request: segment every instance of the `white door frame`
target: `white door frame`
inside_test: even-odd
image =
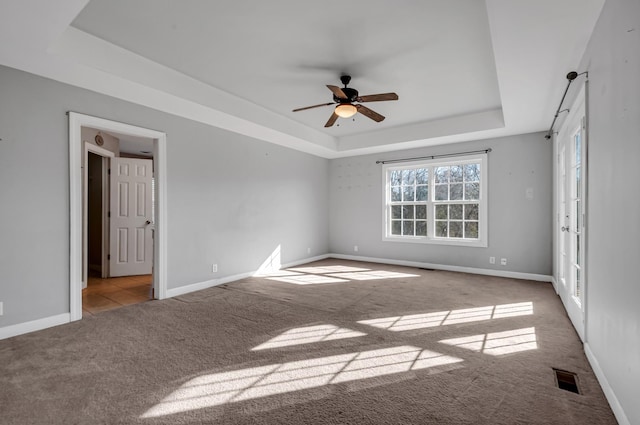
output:
[[[588,138],[586,100],[586,83],[580,90],[568,114],[555,139],[555,150],[558,160],[556,164],[556,216],[557,220],[555,228],[556,264],[556,291],[560,296],[569,317],[581,340],[586,343],[587,299],[588,272],[586,261],[587,240],[588,200]],[[566,265],[560,248],[562,244],[562,237],[568,245],[566,249],[571,257],[569,261],[573,261],[573,256],[577,253],[574,240],[571,235],[575,230],[576,220],[574,216],[572,201],[573,192],[565,185],[565,198],[567,202],[565,214],[569,215],[564,217],[561,210],[561,185],[565,183],[561,175],[562,171],[561,167],[566,166],[567,180],[572,178],[572,158],[575,154],[572,149],[566,149],[565,154],[565,164],[560,164],[562,145],[566,143],[572,148],[574,141],[567,138],[572,138],[579,127],[581,134],[581,176],[582,180],[581,203],[581,209],[579,216],[581,239],[580,263],[581,289],[579,298],[574,295],[574,275],[565,275],[566,285],[562,281],[563,269]],[[562,231],[563,227],[568,224],[569,229],[566,233]],[[567,221],[568,216],[574,220]]]
[[[107,174],[104,168],[104,158],[112,159],[115,155],[113,152],[90,143],[83,142],[84,146],[84,162],[83,182],[84,180],[83,193],[84,199],[88,200],[88,162],[89,152],[99,155],[103,158],[103,173],[102,196],[102,245],[101,262],[102,278],[106,277],[105,273],[107,265],[108,243],[108,222],[106,213],[108,210],[108,192],[104,189],[109,186],[106,180]],[[83,202],[83,253],[88,256],[88,211],[87,202]],[[88,266],[88,259],[83,257],[83,288],[87,286]]]
[[[167,252],[166,239],[167,217],[166,180],[166,134],[162,132],[69,111],[69,147],[70,183],[70,274],[69,278],[70,310],[70,321],[82,319],[83,255],[83,182],[82,158],[83,152],[81,133],[81,127],[88,127],[107,132],[111,131],[123,134],[154,139],[153,148],[155,184],[156,213],[155,217],[153,285],[155,299],[166,299],[167,287]]]

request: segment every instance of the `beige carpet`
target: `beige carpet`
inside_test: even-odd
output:
[[[329,259],[262,277],[255,277],[163,301],[154,301],[102,313],[75,323],[0,341],[0,424],[478,424],[616,424],[614,418],[582,350],[581,344],[550,284],[544,283]],[[577,373],[580,395],[557,388],[552,367]]]

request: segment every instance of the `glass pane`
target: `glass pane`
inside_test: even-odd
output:
[[[450,200],[462,200],[463,198],[463,184],[459,183],[461,184],[451,184],[450,187]]]
[[[462,182],[463,180],[463,167],[458,165],[459,166],[451,166],[450,169],[450,181],[453,182]]]
[[[464,219],[467,220],[478,220],[478,215],[479,205],[477,204],[466,204],[464,208]]]
[[[427,201],[428,199],[428,186],[424,185],[420,186],[416,186],[416,201]]]
[[[468,164],[464,166],[464,178],[466,182],[476,182],[480,180],[480,164]]]
[[[580,164],[581,162],[581,132],[579,131],[575,134],[574,138],[575,144],[575,164]]]
[[[462,238],[463,236],[463,231],[462,222],[455,221],[451,221],[449,224],[449,237],[452,238]]]
[[[479,193],[480,187],[479,183],[466,183],[465,186],[465,194],[464,199],[467,200],[478,200],[479,198]]]
[[[576,258],[575,262],[577,265],[581,265],[580,254],[580,243],[581,237],[578,233],[578,235],[576,235]]]
[[[414,235],[414,223],[415,222],[406,220],[402,222],[403,224],[403,235],[407,235],[412,236]]]
[[[427,209],[426,205],[419,205],[415,206],[415,218],[418,219],[426,220],[427,216]]]
[[[449,218],[452,220],[462,220],[463,216],[463,205],[459,204],[451,204],[449,210]]]
[[[415,170],[411,169],[412,170],[403,170],[402,173],[402,180],[403,185],[413,185],[415,181]]]
[[[401,235],[401,221],[397,220],[393,220],[391,224],[391,234],[394,235]]]
[[[581,228],[581,215],[582,217],[581,210],[581,202],[582,201],[579,200],[575,201],[575,228],[576,232],[580,233],[582,229]]]
[[[478,237],[478,223],[476,222],[465,222],[465,238],[472,239],[477,239]]]
[[[419,184],[427,184],[428,182],[428,169],[422,168],[416,170],[416,183]]]
[[[439,220],[447,220],[448,218],[448,205],[436,205],[436,219]]]
[[[413,219],[414,217],[414,206],[412,205],[405,205],[402,207],[403,211],[403,219]]]
[[[391,178],[390,176],[392,186],[400,186],[401,184],[401,170],[395,170],[391,172]]]
[[[579,166],[577,166],[575,171],[576,175],[576,197],[579,198],[581,197],[581,167]]]
[[[391,207],[391,218],[394,219],[400,219],[401,217],[401,213],[402,207],[399,205],[395,205]]]
[[[403,191],[403,201],[407,201],[411,202],[415,200],[415,196],[414,187],[412,186],[404,186],[402,187]]]
[[[398,202],[402,200],[401,195],[401,188],[399,187],[392,187],[391,190],[391,202]]]
[[[448,222],[446,221],[436,221],[435,224],[435,229],[436,237],[447,237],[448,235]]]
[[[447,183],[442,185],[436,185],[435,188],[435,200],[448,200],[448,187]]]
[[[438,183],[447,183],[448,181],[449,167],[436,167],[435,170],[435,182]]]
[[[416,224],[416,236],[427,236],[427,226],[426,221],[417,221]]]

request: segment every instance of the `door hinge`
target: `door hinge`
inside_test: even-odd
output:
[[[107,259],[110,260],[110,256],[111,258],[110,254],[108,254]]]
[[[108,218],[112,217],[111,216],[111,212],[109,210],[108,212]]]
[[[110,175],[111,175],[111,171],[110,167],[107,171],[107,174]]]

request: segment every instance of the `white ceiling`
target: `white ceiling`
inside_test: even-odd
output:
[[[295,0],[250,1],[246,0],[187,1],[127,0],[28,0],[7,0],[0,5],[0,37],[15,42],[0,45],[0,63],[288,147],[329,158],[547,130],[566,84],[565,75],[576,68],[605,0],[409,0],[365,0],[306,2]],[[324,128],[333,106],[293,113],[291,109],[332,101],[326,84],[340,85],[339,75],[350,74],[353,78],[350,85],[362,95],[395,91],[399,101],[368,103],[369,107],[388,117],[378,124],[359,114],[353,119],[338,119],[339,126]]]

